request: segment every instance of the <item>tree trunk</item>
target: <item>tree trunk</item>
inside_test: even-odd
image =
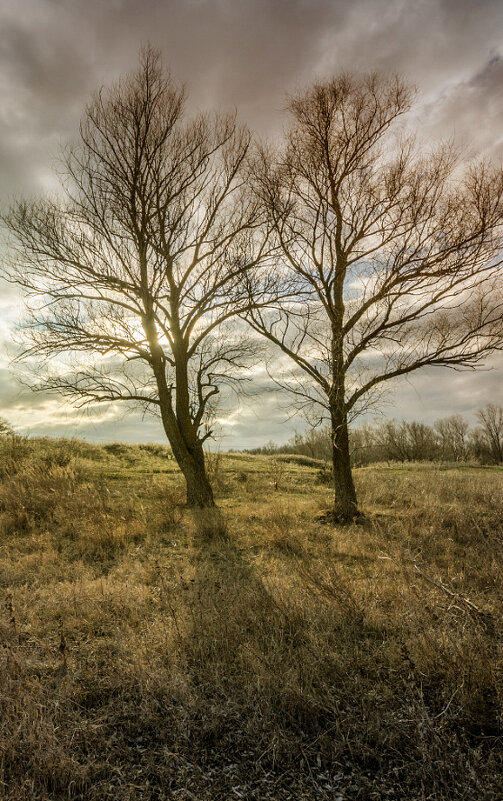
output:
[[[182,436],[181,428],[171,406],[167,392],[161,384],[160,396],[161,400],[161,416],[165,432],[172,449],[173,455],[185,479],[187,496],[187,506],[198,509],[215,508],[215,503],[212,488],[207,475],[203,448],[201,442],[194,437],[194,432],[188,432],[186,436]],[[187,442],[188,436],[192,436],[192,442],[190,446]]]
[[[333,514],[335,522],[349,523],[359,516],[350,460],[349,439],[346,412],[345,408],[332,409],[331,419],[332,429],[332,457],[334,477],[334,507]]]
[[[151,348],[153,368],[157,383],[162,421],[165,432],[172,449],[173,455],[186,481],[187,505],[194,509],[212,509],[216,507],[212,490],[206,471],[203,447],[190,416],[190,402],[188,388],[188,360],[186,354],[178,350],[176,366],[176,414],[173,409],[171,399],[171,391],[167,384],[164,361],[152,315],[145,315],[143,324]]]
[[[212,489],[207,476],[204,461],[204,455],[201,448],[201,453],[197,454],[188,454],[178,462],[186,482],[187,500],[187,506],[200,509],[207,508],[215,508],[215,503]]]

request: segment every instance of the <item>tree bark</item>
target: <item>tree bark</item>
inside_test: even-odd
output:
[[[200,509],[216,507],[213,494],[212,488],[207,475],[203,448],[201,443],[196,441],[192,447],[188,445],[187,439],[180,430],[180,426],[172,410],[166,405],[161,408],[161,414],[165,432],[172,449],[173,455],[184,477],[186,483],[187,503],[189,507]]]
[[[344,356],[344,284],[347,268],[347,261],[342,245],[343,219],[334,186],[332,192],[332,202],[337,218],[336,251],[337,255],[336,276],[333,289],[332,338],[331,345],[332,367],[332,385],[329,398],[330,414],[331,418],[332,458],[334,478],[334,503],[333,516],[334,522],[345,524],[352,522],[358,515],[357,502],[350,461],[349,438],[347,419]]]
[[[356,495],[351,468],[346,408],[340,407],[331,410],[332,457],[334,478],[334,507],[333,512],[334,522],[349,523],[359,516]]]
[[[213,508],[216,506],[211,485],[207,477],[204,459],[204,454],[201,447],[200,453],[194,454],[187,453],[187,456],[180,460],[179,465],[186,481],[187,505],[190,507],[202,509],[207,508]]]

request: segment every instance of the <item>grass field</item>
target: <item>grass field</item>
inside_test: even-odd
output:
[[[365,523],[336,529],[322,522],[331,491],[316,478],[322,465],[301,457],[270,457],[241,454],[211,455],[209,467],[229,537],[208,542],[183,504],[183,491],[176,466],[163,446],[94,445],[77,441],[5,439],[0,446],[0,582],[3,598],[0,619],[0,798],[10,801],[177,799],[184,801],[224,799],[319,799],[327,801],[445,799],[500,801],[503,797],[503,647],[503,470],[424,466],[363,468],[355,472]]]

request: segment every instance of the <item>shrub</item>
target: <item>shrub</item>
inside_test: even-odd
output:
[[[316,478],[317,483],[324,485],[333,485],[333,468],[326,463],[322,468],[317,471]]]
[[[21,468],[25,461],[33,452],[33,447],[29,440],[25,437],[14,434],[8,434],[0,438],[0,480],[14,474]]]
[[[138,446],[140,450],[144,451],[151,455],[161,458],[168,459],[172,459],[173,455],[170,447],[166,445],[159,443],[140,443]]]

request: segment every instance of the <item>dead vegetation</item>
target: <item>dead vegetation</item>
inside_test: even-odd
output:
[[[335,529],[316,521],[329,502],[329,490],[315,480],[319,466],[283,460],[281,479],[275,486],[275,468],[267,457],[232,454],[218,456],[218,495],[228,536],[208,541],[200,533],[206,523],[187,514],[173,463],[164,452],[133,446],[112,447],[50,440],[2,439],[2,482],[0,486],[0,645],[0,796],[8,801],[172,799],[382,799],[498,801],[503,779],[502,722],[502,640],[503,475],[501,469],[369,468],[355,472],[366,520],[363,524]]]

